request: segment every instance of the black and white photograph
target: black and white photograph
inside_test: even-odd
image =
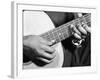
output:
[[[38,76],[57,75],[66,74],[64,75],[75,73],[86,73],[95,72],[96,70],[96,56],[95,49],[93,48],[95,36],[93,30],[95,30],[96,22],[96,9],[94,8],[85,7],[81,7],[54,5],[45,5],[23,2],[12,2],[12,32],[13,42],[12,49],[13,47],[11,59],[12,66],[11,69],[11,74],[14,78],[19,77],[29,77]]]
[[[0,80],[100,80],[100,34],[100,0],[0,0],[0,53]]]
[[[23,69],[27,69],[42,68],[47,68],[66,67],[74,67],[91,66],[91,13],[67,12],[48,11],[37,11],[23,10]]]

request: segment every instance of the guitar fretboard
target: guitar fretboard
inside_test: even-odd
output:
[[[40,35],[40,36],[49,41],[55,40],[56,42],[57,43],[71,36],[72,34],[72,32],[70,28],[70,25],[75,25],[75,27],[78,23],[80,26],[82,22],[88,25],[89,26],[91,26],[91,14],[89,13],[79,18],[73,20],[58,27],[51,30]]]

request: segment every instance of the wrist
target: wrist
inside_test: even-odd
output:
[[[23,45],[29,47],[30,41],[29,40],[29,36],[24,36],[23,39]]]

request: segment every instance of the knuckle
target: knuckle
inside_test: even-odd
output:
[[[77,28],[75,28],[75,32],[80,35],[81,35],[81,34]]]

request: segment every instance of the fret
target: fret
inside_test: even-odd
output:
[[[66,39],[67,35],[68,36],[67,32],[68,34],[68,30],[66,26],[66,24],[63,29],[62,27],[62,30],[63,40]]]
[[[70,28],[70,25],[75,23],[72,21],[70,22],[65,24],[61,26],[59,27],[61,27],[64,39],[72,35]],[[65,35],[65,33],[66,33],[66,34]]]
[[[63,36],[61,32],[59,31],[58,35],[59,37],[59,41],[63,40]]]
[[[75,21],[75,26],[80,25],[81,25],[80,19],[78,17]]]
[[[87,24],[86,20],[85,20],[84,16],[82,17],[81,17],[75,20],[75,26],[77,27],[79,25]]]
[[[49,31],[44,33],[40,35],[41,37],[49,41],[51,41],[53,38],[53,36],[51,32],[53,31],[51,30]]]
[[[84,15],[84,16],[86,20],[86,22],[90,22],[91,20],[91,14],[86,14],[88,15]]]
[[[45,39],[47,38],[47,32],[41,35],[39,36]]]
[[[66,28],[63,28],[63,35],[65,40],[68,36],[69,37],[68,35],[69,33],[68,32],[68,28],[64,27]]]
[[[89,22],[86,24],[90,27],[91,27],[91,23]]]
[[[69,25],[69,23],[65,24],[61,26],[59,27],[61,27],[60,32],[61,33],[63,34],[60,34],[64,37],[61,38],[64,39],[70,36],[71,36],[70,24],[72,23],[71,21]],[[66,34],[65,35],[65,33],[66,33]]]
[[[58,29],[54,31],[54,35],[55,37],[56,43],[60,41],[60,39],[58,33]]]
[[[55,40],[53,33],[53,31],[52,29],[49,33],[49,37],[50,41]]]
[[[61,29],[64,28],[62,26],[60,27],[61,26],[57,27],[55,31],[54,30],[56,37],[57,35],[56,39],[57,37],[57,42],[62,40],[60,39],[63,38],[62,35],[63,37],[62,33],[63,33]]]
[[[61,28],[57,28],[57,30],[55,30],[55,35],[57,36],[56,41],[57,42],[61,41],[61,39],[59,35],[60,34],[59,29]]]
[[[49,32],[45,32],[47,33],[44,33],[41,35],[40,36],[45,39],[48,40],[49,37],[48,36]]]
[[[62,28],[59,30],[61,39],[62,41],[64,38],[64,34],[63,36],[64,30],[63,29],[65,28]]]
[[[71,21],[60,26],[47,32],[40,35],[42,37],[49,41],[55,40],[56,42],[57,43],[67,38],[72,35],[72,33],[70,29],[70,25],[72,24],[76,26],[77,24],[81,24],[82,22],[88,24],[86,25],[91,26],[91,15],[89,14],[87,14],[81,17]]]
[[[75,21],[73,20],[63,25],[64,26],[67,28],[66,26],[70,26],[71,24],[75,25]]]
[[[46,33],[47,37],[46,35],[46,40],[51,41],[51,38],[49,32]]]
[[[91,17],[90,19],[91,15],[91,14],[86,17],[85,18],[88,26],[91,27]]]
[[[87,24],[85,17],[84,16],[80,18],[81,25],[83,23]]]

